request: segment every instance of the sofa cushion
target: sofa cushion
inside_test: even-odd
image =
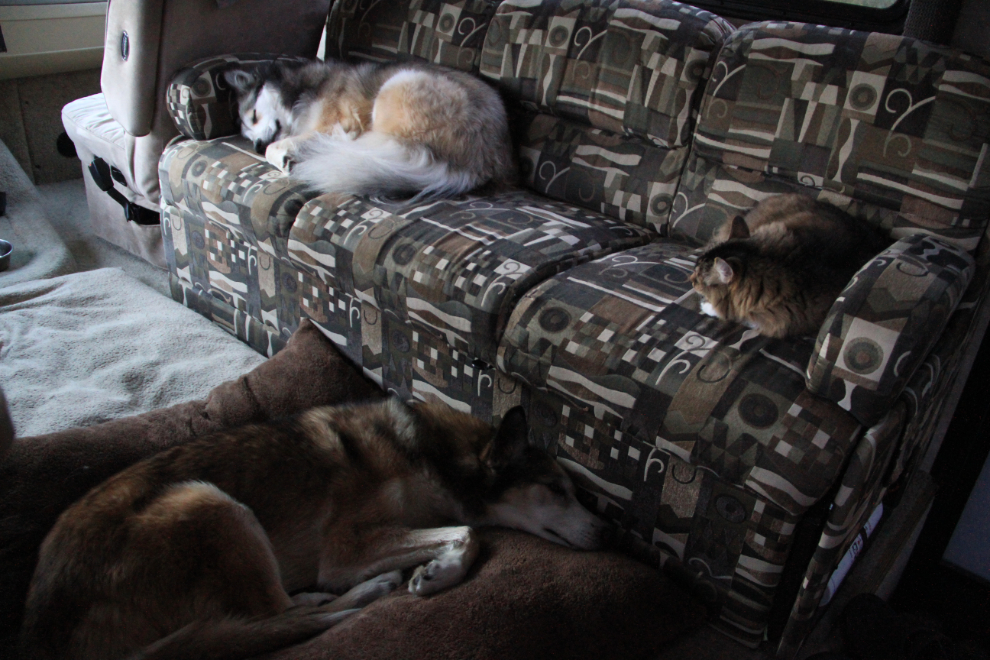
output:
[[[860,427],[855,419],[836,405],[806,391],[804,373],[813,345],[810,339],[776,340],[760,336],[753,330],[702,314],[688,279],[694,264],[694,252],[687,246],[665,241],[604,257],[554,276],[524,296],[512,316],[498,352],[498,367],[589,411],[606,426],[719,475],[725,481],[759,494],[797,516],[827,492],[842,468]],[[605,482],[622,481],[621,474],[608,474],[607,460],[597,476]],[[579,454],[592,439],[580,438]],[[598,441],[618,445],[610,437]]]
[[[513,191],[481,197],[468,196],[429,203],[392,203],[344,195],[322,195],[302,207],[290,232],[288,247],[291,260],[314,271],[335,296],[352,295],[393,316],[444,337],[452,349],[492,362],[498,339],[517,300],[534,285],[560,271],[604,254],[647,242],[647,231],[593,213],[550,201],[527,191]],[[349,310],[341,319],[350,327]]]
[[[843,207],[854,201],[884,209],[882,224],[900,233],[937,233],[972,250],[985,228],[990,207],[990,168],[986,156],[990,139],[990,64],[960,52],[900,36],[844,30],[796,23],[770,22],[744,26],[728,38],[717,59],[702,102],[693,150],[699,161],[693,168],[715,178],[712,190],[720,193],[710,209],[704,193],[686,194],[685,203],[676,210],[672,221],[675,233],[704,241],[712,226],[753,205],[747,192],[767,195],[769,182],[808,186],[837,195]],[[744,182],[740,191],[732,182],[733,177]],[[745,170],[738,175],[729,168]]]
[[[497,3],[490,0],[458,0],[451,2],[436,0],[427,0],[413,4],[396,2],[378,2],[366,4],[357,2],[335,2],[331,10],[327,24],[326,40],[328,57],[377,61],[414,58],[471,72],[478,71],[484,37]]]
[[[610,5],[510,1],[501,3],[488,31],[480,73],[497,82],[513,102],[521,102],[526,111],[517,119],[522,183],[542,194],[664,233],[679,175],[683,166],[703,84],[709,72],[711,58],[731,26],[712,14],[673,2],[623,2]]]
[[[520,133],[519,162],[523,185],[547,197],[579,205],[627,223],[649,228],[660,234],[664,233],[688,150],[684,148],[670,149],[657,148],[638,138],[586,127],[578,123],[544,114],[526,114],[520,121],[523,127]]]
[[[635,135],[657,146],[670,148],[688,145],[699,94],[713,53],[732,28],[729,23],[713,14],[675,2],[650,3],[628,0],[616,3],[563,3],[550,1],[506,0],[500,4],[486,35],[480,71],[532,109],[550,113],[614,133]]]

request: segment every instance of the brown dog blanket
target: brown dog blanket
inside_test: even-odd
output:
[[[277,658],[459,658],[646,658],[682,631],[702,622],[704,610],[656,571],[616,553],[576,553],[524,534],[502,530],[484,530],[485,547],[467,583],[429,598],[416,598],[403,591],[381,600],[350,620],[303,646],[277,654]],[[216,387],[206,399],[90,427],[16,440],[7,457],[0,462],[0,657],[13,657],[25,598],[40,544],[60,513],[88,490],[116,472],[163,449],[224,428],[290,414],[315,406],[383,396],[379,389],[343,358],[315,326],[305,320],[282,352],[244,376]]]

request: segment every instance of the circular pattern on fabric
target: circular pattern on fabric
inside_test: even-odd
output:
[[[776,422],[779,416],[779,411],[775,402],[765,395],[756,393],[750,393],[741,399],[738,406],[739,414],[743,421],[754,428],[761,429],[767,428]]]
[[[455,19],[453,15],[449,13],[446,13],[440,18],[438,26],[441,31],[445,32],[449,32],[453,28],[455,23]]]
[[[407,265],[412,261],[416,254],[416,250],[415,245],[409,242],[405,242],[397,247],[393,252],[392,257],[395,263],[402,266]]]
[[[702,59],[698,59],[689,63],[686,69],[685,74],[687,78],[690,82],[696,83],[702,80],[706,66],[706,60]]]
[[[844,355],[846,366],[855,373],[863,375],[875,372],[881,366],[884,356],[884,351],[878,343],[868,338],[862,337],[853,341],[846,349]]]
[[[197,177],[201,176],[205,171],[207,167],[207,162],[204,160],[199,160],[194,163],[190,171],[193,177]]]
[[[718,513],[725,520],[733,524],[738,524],[744,522],[746,518],[746,511],[744,505],[737,499],[730,495],[724,494],[717,497],[715,501],[715,506]]]
[[[556,333],[561,331],[569,325],[571,318],[569,313],[564,309],[557,307],[551,307],[543,311],[539,317],[539,323],[540,327],[548,332]]]
[[[559,47],[566,43],[569,38],[570,33],[568,28],[564,26],[558,26],[552,30],[549,36],[549,42],[551,46]]]
[[[600,275],[601,279],[608,282],[619,285],[623,284],[630,278],[630,273],[627,269],[620,267],[611,267],[601,271]]]
[[[732,362],[729,356],[723,353],[719,353],[698,371],[698,380],[705,383],[713,383],[721,381],[730,373]]]
[[[878,96],[876,90],[870,85],[864,83],[854,87],[849,93],[849,98],[851,106],[858,110],[866,110],[873,106],[876,101]]]
[[[672,206],[673,200],[672,196],[668,194],[658,194],[651,199],[649,204],[652,214],[657,215],[666,215],[670,210]]]
[[[200,250],[204,249],[205,245],[205,240],[203,236],[200,232],[196,231],[192,235],[192,242],[196,249]]]
[[[191,89],[195,97],[202,97],[208,95],[211,90],[211,85],[204,77],[200,77],[192,85]]]
[[[391,334],[391,348],[401,353],[408,353],[411,348],[411,343],[408,337],[400,330],[394,330]]]
[[[282,283],[284,288],[291,293],[293,293],[297,290],[298,286],[296,279],[292,273],[285,273],[282,277]]]

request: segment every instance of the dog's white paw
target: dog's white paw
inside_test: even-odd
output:
[[[370,579],[357,585],[339,597],[335,603],[335,607],[360,608],[396,590],[402,582],[402,575],[401,571],[396,570]]]
[[[700,304],[700,310],[702,313],[713,317],[720,318],[718,313],[712,304],[705,300]]]
[[[423,596],[449,588],[461,582],[470,568],[472,557],[467,556],[464,543],[455,542],[451,546],[450,550],[439,557],[416,569],[409,583],[409,592],[419,596]]]
[[[285,174],[289,175],[293,161],[289,142],[286,140],[279,140],[268,145],[266,149],[265,156],[266,160]]]

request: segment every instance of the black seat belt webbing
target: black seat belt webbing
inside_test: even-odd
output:
[[[156,212],[133,203],[128,200],[114,188],[113,180],[126,181],[120,171],[108,165],[102,158],[94,157],[88,168],[96,186],[105,193],[123,208],[126,220],[134,222],[139,225],[155,225],[160,224],[160,214]]]

